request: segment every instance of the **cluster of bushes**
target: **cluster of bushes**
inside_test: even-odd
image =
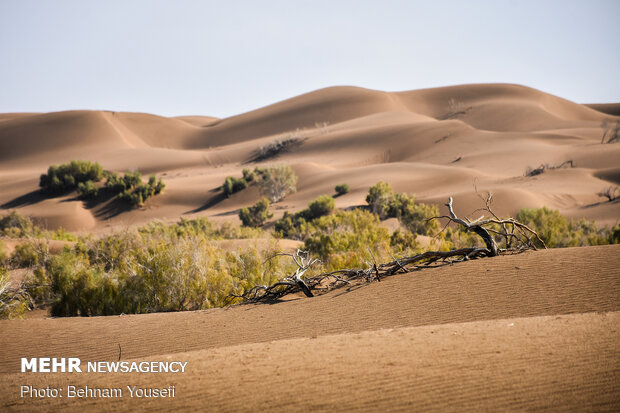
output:
[[[92,183],[100,181],[103,177],[104,171],[100,164],[87,161],[73,160],[66,164],[56,165],[51,165],[48,169],[47,174],[40,175],[40,187],[45,191],[51,194],[62,194],[76,189],[79,184],[84,184],[89,181]]]
[[[114,172],[105,172],[105,181],[102,190],[113,196],[118,196],[118,199],[126,202],[133,206],[142,206],[147,199],[162,192],[166,185],[161,178],[157,179],[155,175],[151,175],[147,183],[142,182],[142,174],[138,171],[126,173],[122,176]],[[100,193],[100,189],[90,180],[78,186],[78,193],[81,199],[97,199]]]
[[[287,260],[278,258],[267,260],[278,250],[275,242],[262,251],[253,246],[235,251],[225,251],[200,232],[200,227],[208,227],[212,233],[213,227],[203,221],[194,222],[186,221],[180,224],[151,226],[142,230],[115,234],[98,239],[80,240],[71,248],[67,247],[59,254],[38,256],[28,264],[34,269],[25,283],[30,295],[36,303],[49,303],[52,316],[85,316],[172,311],[193,310],[224,306],[230,294],[238,294],[258,284],[269,284],[277,280],[278,274],[286,274],[292,271],[292,264]]]
[[[239,217],[242,222],[242,226],[253,227],[259,227],[263,225],[267,220],[273,216],[273,213],[269,213],[269,206],[270,204],[268,198],[263,198],[254,205],[250,207],[245,207],[241,209],[239,213]]]
[[[350,189],[349,185],[345,184],[340,184],[335,186],[335,191],[338,196],[344,195],[350,191]]]
[[[102,190],[112,195],[118,195],[119,199],[127,202],[133,206],[142,206],[147,199],[162,192],[165,186],[161,178],[157,179],[155,175],[151,175],[147,183],[143,183],[140,172],[128,172],[121,177],[117,173],[104,171],[100,164],[87,161],[72,160],[69,164],[53,165],[48,168],[48,173],[40,176],[40,187],[46,192],[52,194],[60,194],[76,190],[81,199],[96,200]],[[103,187],[96,182],[106,179]]]
[[[191,310],[222,306],[235,302],[226,300],[232,294],[240,294],[257,285],[271,284],[281,277],[292,273],[296,266],[283,256],[268,260],[278,250],[274,240],[267,249],[248,247],[234,251],[225,251],[212,239],[259,238],[268,235],[259,228],[271,217],[269,199],[263,198],[255,206],[241,209],[240,216],[244,226],[236,226],[229,223],[217,226],[206,218],[183,219],[171,225],[157,220],[135,230],[110,235],[100,238],[84,237],[58,254],[51,254],[45,241],[29,240],[21,244],[9,256],[0,238],[0,317],[15,317],[27,310],[33,303],[50,304],[52,316],[95,315]],[[423,250],[417,235],[436,235],[431,241],[430,249],[445,250],[483,244],[479,236],[458,226],[451,226],[440,233],[438,221],[428,219],[440,215],[436,206],[415,203],[412,195],[395,193],[389,184],[380,182],[369,190],[367,198],[368,208],[359,208],[348,211],[335,211],[335,202],[331,196],[323,195],[309,203],[307,208],[294,214],[287,213],[275,223],[275,231],[278,236],[301,240],[312,255],[321,258],[322,264],[312,271],[327,271],[368,266],[374,260],[381,262],[391,260],[393,256],[412,255]],[[598,228],[594,222],[583,220],[568,220],[557,211],[541,208],[521,210],[515,218],[537,232],[548,247],[561,247],[620,243],[620,225],[611,228]],[[40,229],[28,218],[12,212],[0,218],[0,234],[16,237],[76,238],[62,229],[53,234]],[[132,193],[143,184],[139,173],[130,173],[123,176],[108,173],[104,188],[116,194]],[[11,286],[8,280],[8,268],[31,268],[23,286]],[[402,228],[393,232],[381,225],[381,218],[398,217]],[[155,191],[158,183],[153,177],[147,185]]]
[[[137,182],[134,186],[129,186],[118,195],[119,200],[125,201],[133,206],[142,206],[147,199],[162,192],[165,186],[161,178],[157,179],[155,175],[151,175],[147,183],[143,183],[139,172],[133,172],[135,177],[137,174]]]

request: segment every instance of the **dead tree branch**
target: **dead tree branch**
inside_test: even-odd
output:
[[[485,201],[486,207],[482,209],[493,216],[487,219],[483,216],[473,221],[468,218],[459,218],[453,210],[453,200],[451,196],[447,204],[450,215],[430,218],[435,219],[443,218],[448,220],[446,226],[452,222],[459,224],[469,231],[473,231],[484,240],[486,248],[474,247],[462,248],[449,251],[428,251],[415,255],[398,259],[393,257],[393,261],[378,265],[371,248],[368,249],[373,262],[367,262],[367,268],[349,269],[342,269],[309,277],[301,278],[311,266],[320,261],[310,258],[308,252],[299,250],[295,254],[279,253],[274,256],[291,256],[297,267],[295,273],[269,286],[256,286],[245,292],[231,297],[240,298],[247,302],[265,302],[275,300],[285,295],[302,291],[307,297],[314,297],[313,291],[328,291],[346,285],[377,281],[400,272],[405,273],[431,266],[447,265],[462,261],[495,256],[508,252],[521,252],[528,249],[535,250],[534,238],[545,248],[547,247],[537,233],[525,225],[511,218],[501,220],[491,209],[492,194],[489,193]],[[491,234],[496,234],[505,240],[506,248],[500,248]]]

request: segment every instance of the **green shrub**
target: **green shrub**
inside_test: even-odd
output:
[[[7,265],[9,258],[9,254],[7,250],[6,251],[6,246],[4,242],[1,238],[0,241],[0,267],[3,267]]]
[[[331,196],[326,195],[322,195],[309,203],[309,207],[294,214],[287,212],[284,213],[283,217],[275,222],[274,229],[278,236],[298,240],[303,240],[308,234],[308,224],[316,219],[329,214],[334,210],[335,202]]]
[[[516,215],[516,220],[526,225],[538,233],[541,238],[548,247],[563,247],[593,245],[600,245],[609,243],[612,239],[611,235],[612,231],[608,229],[599,229],[594,222],[583,219],[576,221],[572,220],[568,220],[556,210],[552,210],[546,207],[535,209],[524,208]]]
[[[93,181],[89,180],[88,181],[79,183],[77,189],[80,198],[85,199],[93,199],[97,198],[99,189],[98,188]]]
[[[326,260],[333,254],[342,253],[366,253],[367,248],[388,250],[390,240],[389,230],[380,226],[378,217],[370,212],[361,210],[339,211],[335,214],[322,217],[315,220],[310,224],[309,234],[306,238],[304,248]]]
[[[612,244],[619,244],[620,242],[620,224],[618,224],[610,230],[609,239],[609,243]]]
[[[128,189],[125,179],[114,172],[112,172],[107,174],[107,176],[104,187],[109,191],[115,194],[119,194]]]
[[[259,188],[262,194],[268,197],[271,202],[277,202],[283,199],[289,194],[296,192],[296,186],[298,178],[291,167],[287,165],[279,165],[258,171],[260,178],[258,181]]]
[[[273,214],[269,212],[269,201],[267,198],[263,198],[254,205],[254,206],[242,208],[239,213],[239,218],[241,219],[243,226],[254,227],[258,227],[263,225],[267,220],[273,216]]]
[[[275,222],[274,229],[277,235],[281,237],[297,240],[303,240],[307,234],[307,222],[306,217],[310,214],[308,209],[292,214],[287,211],[283,214],[283,217]]]
[[[142,177],[140,172],[139,171],[136,171],[132,172],[126,172],[123,177],[123,178],[125,189],[130,189],[142,184]]]
[[[161,178],[157,179],[155,175],[151,175],[148,182],[146,184],[141,182],[141,175],[138,171],[133,173],[126,173],[123,179],[126,189],[118,195],[119,200],[125,201],[133,206],[141,207],[147,199],[160,193],[166,187]]]
[[[412,254],[419,252],[421,248],[420,244],[416,241],[416,235],[407,230],[402,230],[398,229],[392,233],[390,237],[390,246],[393,251],[402,254],[406,252]]]
[[[96,182],[101,180],[103,176],[103,168],[97,163],[93,163],[89,161],[73,160],[67,164],[55,165],[49,166],[47,174],[41,174],[39,185],[42,189],[51,194],[58,194],[70,191],[76,189],[79,183],[84,183],[88,181],[92,181]]]
[[[78,238],[73,234],[65,230],[61,227],[58,230],[54,231],[51,235],[52,240],[70,241],[72,242],[77,241]]]
[[[20,244],[17,244],[10,258],[10,263],[13,268],[20,268],[33,267],[41,263],[49,253],[48,247],[46,243],[28,241]]]
[[[228,197],[229,196],[246,188],[248,184],[244,178],[238,179],[231,176],[227,176],[225,180],[223,187],[224,194]]]
[[[335,190],[338,196],[339,195],[343,195],[349,192],[350,191],[350,187],[346,184],[340,184],[335,186]]]
[[[248,169],[243,169],[242,173],[243,175],[243,179],[248,183],[254,181],[256,174],[256,168],[255,171],[252,171]]]
[[[439,216],[439,210],[437,206],[413,202],[416,198],[412,195],[404,194],[395,194],[392,204],[390,208],[392,214],[399,218],[400,222],[411,232],[415,234],[426,235],[433,235],[440,230],[440,225],[438,220],[430,220],[430,218]]]
[[[332,196],[326,195],[322,195],[317,198],[309,203],[308,208],[310,213],[311,219],[315,219],[329,214],[334,210],[335,206],[335,202]]]
[[[32,235],[36,232],[35,227],[32,221],[29,217],[21,215],[16,211],[12,211],[0,218],[0,231],[6,236],[14,238],[17,238],[28,235]]]
[[[392,209],[391,205],[394,198],[394,193],[392,187],[387,183],[380,181],[369,189],[369,192],[366,198],[366,201],[371,211],[379,216],[380,220],[389,217]]]

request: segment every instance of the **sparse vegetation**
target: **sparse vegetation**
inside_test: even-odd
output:
[[[72,160],[69,164],[53,165],[48,168],[47,174],[42,174],[40,178],[40,187],[45,191],[51,194],[62,194],[76,189],[80,183],[86,183],[87,181],[98,182],[103,178],[104,171],[100,164],[88,161],[76,160]]]
[[[283,139],[278,138],[272,141],[256,150],[254,156],[251,160],[253,162],[258,162],[275,157],[278,155],[289,151],[294,147],[301,145],[304,139],[299,136],[299,131],[294,133]]]
[[[243,226],[254,227],[259,227],[263,225],[267,220],[273,216],[273,214],[269,212],[269,201],[267,198],[263,198],[254,205],[250,207],[245,207],[241,209],[239,213],[239,217],[242,222]]]
[[[555,166],[547,164],[542,164],[536,168],[529,167],[526,169],[525,176],[530,177],[536,176],[541,174],[548,170],[560,169],[565,167],[574,168],[575,166],[572,160],[569,160]]]
[[[345,184],[340,184],[335,186],[335,191],[338,196],[344,195],[350,191],[350,189],[349,185]]]
[[[9,319],[20,318],[24,313],[30,309],[29,302],[29,297],[26,291],[20,286],[14,287],[9,278],[9,274],[7,268],[0,267],[0,319]]]
[[[619,198],[620,198],[620,189],[616,186],[610,186],[605,189],[597,194],[599,196],[606,197],[610,203],[611,202],[612,202]]]
[[[260,227],[272,216],[267,198],[240,212],[243,227],[230,224],[216,225],[205,218],[183,219],[173,224],[154,221],[140,228],[97,238],[86,236],[79,239],[62,229],[55,232],[43,231],[29,219],[12,212],[0,218],[0,231],[9,236],[39,236],[75,241],[57,254],[51,254],[45,241],[37,240],[21,241],[10,256],[0,247],[0,273],[8,275],[8,268],[29,268],[23,284],[9,285],[6,275],[0,284],[0,317],[15,317],[36,306],[49,305],[54,316],[82,316],[202,309],[234,303],[282,282],[281,286],[270,289],[276,295],[297,290],[293,278],[284,276],[300,266],[278,256],[275,241],[271,241],[268,249],[260,250],[252,246],[234,251],[224,251],[212,240],[268,237]],[[466,259],[489,255],[489,248],[477,227],[481,222],[459,220],[455,215],[450,221],[467,223],[440,230],[437,206],[416,203],[413,195],[394,192],[389,184],[381,182],[369,189],[367,200],[370,207],[338,212],[331,196],[323,195],[309,203],[308,208],[293,214],[287,212],[275,224],[275,232],[281,236],[302,240],[307,251],[306,262],[313,262],[312,271],[320,275],[309,275],[304,281],[310,292],[327,282],[326,286],[341,285],[359,278],[370,281],[403,270],[406,265],[431,264],[440,259]],[[543,208],[521,210],[515,220],[538,233],[540,242],[533,236],[527,240],[518,234],[524,245],[555,247],[620,243],[620,224],[613,228],[601,228],[586,220],[568,220],[556,211]],[[519,247],[510,234],[513,221],[496,217],[482,222],[499,249]],[[140,188],[141,176],[131,172],[127,178],[111,174],[106,178],[115,189]],[[393,233],[381,224],[380,215],[399,218],[402,227]],[[438,251],[423,251],[418,239],[420,235],[434,236],[429,242]],[[257,181],[270,174],[269,169],[251,171]],[[156,189],[158,182],[153,176],[145,186]],[[320,258],[321,262],[310,260],[310,256]],[[251,174],[246,171],[243,180]]]
[[[600,124],[604,132],[601,140],[601,144],[610,143],[620,142],[620,121],[611,122],[606,119]]]

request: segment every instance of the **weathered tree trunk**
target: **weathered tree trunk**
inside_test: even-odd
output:
[[[495,241],[491,235],[486,229],[479,225],[473,224],[457,217],[453,210],[452,204],[453,200],[450,196],[449,201],[446,205],[449,209],[450,217],[453,221],[463,226],[468,230],[473,231],[483,239],[489,252],[489,256],[496,256],[499,254],[498,247]]]
[[[477,225],[469,226],[468,229],[473,231],[483,239],[485,243],[487,248],[490,252],[489,256],[495,256],[499,255],[498,247],[494,239],[488,231],[482,227]]]

